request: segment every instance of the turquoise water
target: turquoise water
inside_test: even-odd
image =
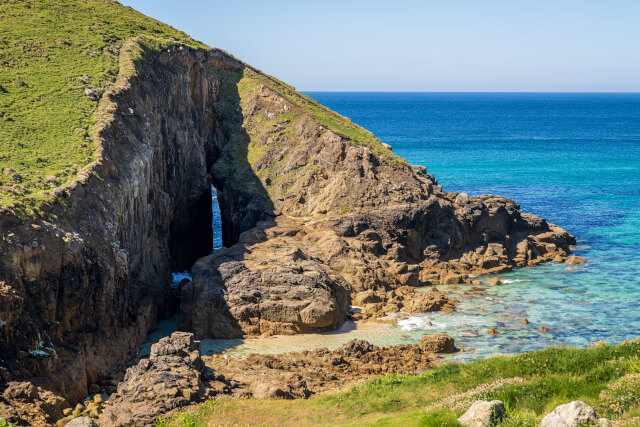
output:
[[[577,235],[579,247],[575,252],[589,261],[572,271],[556,264],[522,269],[502,276],[512,282],[502,286],[488,288],[486,298],[462,299],[457,314],[429,316],[445,326],[441,329],[463,339],[460,330],[472,329],[482,332],[492,326],[502,332],[498,337],[482,334],[463,343],[478,350],[475,357],[493,352],[517,352],[566,343],[581,345],[600,340],[614,342],[640,335],[640,94],[454,94],[394,93],[309,93],[312,97],[370,130],[384,142],[391,144],[394,152],[413,163],[426,166],[446,191],[462,191],[472,194],[497,194],[517,200],[525,210],[540,215]],[[536,332],[539,325],[551,328],[549,333]],[[526,316],[531,324],[525,327],[518,322]]]
[[[415,343],[425,333],[444,332],[454,336],[460,346],[476,350],[454,356],[469,359],[500,353],[514,353],[562,344],[583,346],[595,341],[615,342],[640,336],[640,94],[436,94],[414,93],[316,93],[308,95],[368,129],[393,147],[393,151],[412,163],[426,166],[446,191],[463,191],[473,195],[491,193],[513,198],[527,211],[540,215],[568,230],[578,238],[579,245],[575,253],[588,259],[587,264],[570,267],[549,264],[501,275],[505,285],[487,288],[485,295],[461,299],[456,313],[413,316],[399,325],[383,325],[378,330],[349,323],[332,333],[245,340],[203,340],[204,354],[226,350],[238,356],[252,351],[266,353],[322,347],[334,348],[355,337],[380,345]],[[161,325],[157,335],[162,337],[162,329],[175,327],[175,319]],[[486,335],[488,328],[496,328],[502,333],[497,336]],[[539,326],[551,328],[549,333],[537,332]],[[522,317],[529,318],[529,326],[519,324]],[[479,332],[478,337],[462,333],[469,330]]]

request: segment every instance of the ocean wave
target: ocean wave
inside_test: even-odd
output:
[[[397,320],[398,327],[399,325],[403,331],[424,330],[442,329],[446,327],[446,324],[436,322],[432,321],[427,317],[413,316],[409,316],[408,318],[402,319]]]
[[[504,284],[508,284],[522,282],[528,282],[531,280],[521,279],[505,279],[500,281]]]

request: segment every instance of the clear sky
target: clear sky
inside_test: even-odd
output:
[[[242,0],[123,0],[124,4],[171,25],[212,46],[222,48],[242,60],[304,91],[585,91],[640,92],[640,0],[441,0],[435,1],[379,0]]]

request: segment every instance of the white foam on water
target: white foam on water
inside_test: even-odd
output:
[[[446,327],[446,324],[431,321],[428,317],[424,316],[410,316],[405,319],[401,319],[397,320],[397,324],[403,331],[424,330],[442,329]]]
[[[520,279],[505,279],[500,281],[504,284],[516,283],[521,282],[527,282],[530,280]]]

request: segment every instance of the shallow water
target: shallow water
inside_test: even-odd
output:
[[[463,191],[469,194],[497,194],[517,200],[524,210],[540,215],[570,231],[580,242],[575,254],[589,259],[587,264],[569,267],[551,264],[522,269],[500,276],[505,284],[487,289],[486,295],[461,299],[456,313],[416,316],[398,326],[383,325],[378,329],[356,327],[351,323],[332,333],[248,340],[203,340],[204,353],[225,350],[240,355],[250,352],[276,352],[324,347],[334,348],[355,337],[380,345],[415,343],[425,333],[444,332],[455,337],[460,346],[476,350],[453,357],[469,359],[496,353],[514,353],[563,344],[583,346],[594,341],[615,342],[640,335],[640,156],[640,94],[435,94],[413,93],[309,93],[312,97],[370,130],[411,163],[425,165],[446,191]],[[502,334],[493,337],[485,333],[488,328],[497,328]],[[537,332],[539,325],[551,328],[548,333]],[[479,336],[465,336],[462,331],[477,331]],[[519,324],[522,317],[527,317],[530,325]]]

